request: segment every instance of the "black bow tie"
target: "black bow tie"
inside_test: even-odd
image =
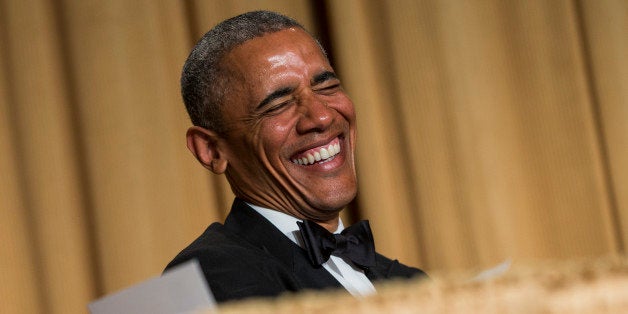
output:
[[[375,265],[375,251],[372,233],[368,221],[363,220],[345,229],[339,234],[333,234],[313,221],[306,220],[303,222],[297,222],[304,241],[305,248],[311,261],[314,266],[319,266],[328,260],[331,254],[338,256],[347,258],[357,265],[363,268],[367,268]]]

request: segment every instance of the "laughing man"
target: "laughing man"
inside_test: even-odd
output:
[[[298,22],[279,14],[265,11],[257,11],[243,14],[224,21],[205,34],[193,49],[184,66],[181,82],[184,102],[194,125],[187,131],[187,146],[201,164],[215,174],[225,174],[236,198],[224,224],[214,223],[169,264],[168,268],[191,259],[199,261],[211,290],[218,302],[256,296],[271,296],[308,289],[343,288],[353,295],[362,296],[375,293],[373,282],[393,278],[407,278],[424,275],[420,269],[408,267],[375,252],[371,231],[366,220],[346,228],[339,218],[339,212],[355,198],[357,189],[354,155],[356,132],[356,119],[353,104],[343,89],[321,46]]]

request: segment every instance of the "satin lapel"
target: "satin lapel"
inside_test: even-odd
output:
[[[342,288],[342,285],[326,270],[322,266],[314,267],[311,264],[305,253],[305,251],[299,248],[300,252],[295,252],[295,257],[293,267],[295,277],[303,284],[304,288],[313,289],[338,288]]]
[[[400,263],[396,260],[391,260],[379,254],[376,254],[376,266],[372,267],[365,272],[367,276],[371,281],[375,281],[394,278],[404,278],[406,279],[414,277],[428,277],[425,273],[419,269],[406,266]]]
[[[291,248],[294,244],[271,223],[252,209],[243,201],[236,198],[224,225],[227,230],[236,235],[255,247],[267,252],[277,258],[285,265],[291,267],[293,256]]]
[[[372,281],[383,280],[389,278],[391,270],[396,266],[397,261],[391,261],[377,254],[376,257],[376,265],[370,268],[365,271],[365,275]]]
[[[379,280],[384,278],[377,268],[375,267],[371,267],[364,272],[368,279],[372,282]]]
[[[316,268],[312,267],[305,251],[289,239],[271,223],[241,200],[236,198],[224,225],[228,231],[236,235],[255,247],[260,249],[277,258],[287,269],[293,273],[295,280],[299,282],[303,288],[319,289],[330,287],[341,287],[340,283],[323,268],[321,267]]]

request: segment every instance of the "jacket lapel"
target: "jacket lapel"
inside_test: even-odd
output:
[[[241,238],[253,246],[263,251],[277,259],[293,277],[293,280],[300,284],[302,289],[321,289],[331,287],[341,287],[340,283],[322,267],[313,267],[310,263],[306,251],[297,245],[288,238],[270,222],[246,204],[243,200],[236,198],[224,225],[229,232]]]
[[[406,266],[398,262],[398,260],[391,260],[381,255],[376,253],[376,265],[370,268],[365,271],[366,276],[373,282],[380,280],[390,279],[395,278],[404,278],[406,279],[416,277],[423,277],[427,278],[427,276],[424,272],[419,269],[411,267]]]
[[[395,267],[392,264],[397,261],[390,262],[389,260],[379,258],[379,253],[376,256],[376,265],[365,270],[365,274],[372,282],[389,278],[390,269]]]

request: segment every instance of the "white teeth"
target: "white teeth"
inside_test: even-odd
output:
[[[320,161],[322,158],[319,152],[314,152],[314,157],[316,161]]]
[[[330,157],[330,155],[327,149],[325,148],[321,148],[320,153],[322,159],[326,159]]]
[[[292,160],[293,163],[301,165],[309,165],[319,161],[328,159],[340,153],[341,149],[339,143],[334,143],[336,144],[331,144],[327,147],[323,147],[318,151],[312,152],[302,157],[298,158]]]

